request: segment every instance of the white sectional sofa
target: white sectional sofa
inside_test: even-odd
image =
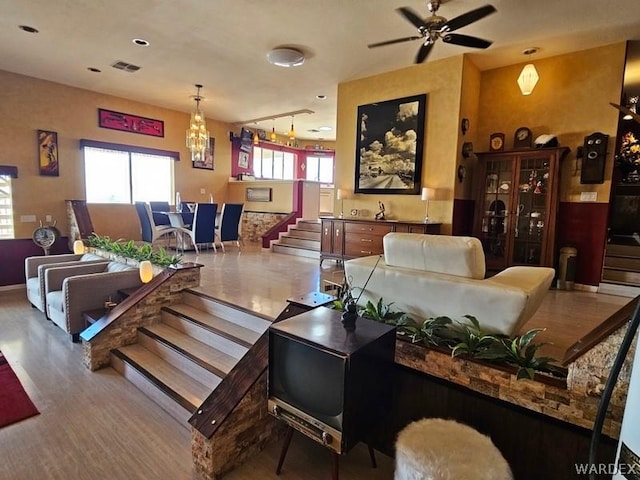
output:
[[[474,315],[485,330],[510,336],[517,334],[521,327],[537,310],[553,279],[555,271],[551,268],[527,266],[510,267],[485,280],[485,259],[481,243],[478,238],[400,233],[389,233],[383,238],[384,254],[353,259],[345,262],[345,274],[348,285],[352,288],[354,297],[360,296],[358,304],[363,307],[367,301],[377,302],[381,297],[386,304],[393,302],[392,310],[405,312],[416,321],[438,316],[447,316],[455,320],[463,320],[464,315]]]

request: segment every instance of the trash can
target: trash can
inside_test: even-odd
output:
[[[577,249],[573,247],[564,247],[560,249],[559,266],[559,273],[557,283],[557,288],[564,290],[573,290],[574,286],[577,263]]]

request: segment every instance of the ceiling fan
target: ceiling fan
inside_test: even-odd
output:
[[[635,120],[636,122],[640,123],[640,114],[636,113],[635,109],[633,109],[623,106],[610,102],[610,105],[617,109],[623,113],[631,119]]]
[[[438,38],[447,43],[482,49],[489,47],[493,42],[484,39],[452,32],[481,19],[497,11],[494,6],[488,5],[475,9],[449,20],[436,14],[442,2],[449,0],[427,0],[427,8],[433,14],[423,20],[415,11],[408,7],[402,7],[395,10],[417,28],[419,35],[410,36],[381,42],[368,45],[368,48],[372,48],[414,40],[423,40],[423,44],[420,48],[415,59],[416,64],[422,63],[426,59]]]

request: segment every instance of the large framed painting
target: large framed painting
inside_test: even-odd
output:
[[[420,194],[427,94],[413,96],[358,106],[357,140],[356,145],[355,192],[369,194]]]

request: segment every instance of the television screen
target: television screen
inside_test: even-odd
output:
[[[270,363],[269,396],[277,398],[304,412],[323,423],[336,429],[342,431],[344,389],[345,359],[341,357],[284,336],[272,333],[270,345]]]

